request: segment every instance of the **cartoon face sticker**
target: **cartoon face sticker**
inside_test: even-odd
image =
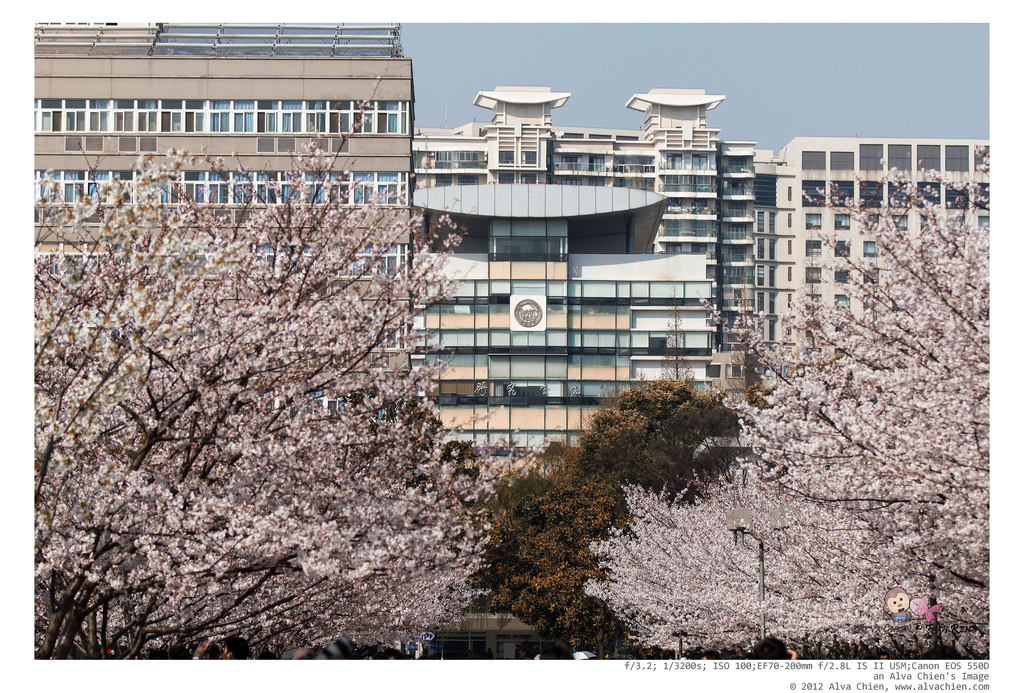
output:
[[[885,594],[884,603],[886,611],[891,612],[893,620],[905,620],[910,604],[910,599],[906,591],[899,587],[894,587]]]

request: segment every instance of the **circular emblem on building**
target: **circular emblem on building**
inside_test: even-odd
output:
[[[517,322],[524,328],[532,328],[539,324],[543,316],[543,312],[540,305],[535,301],[531,299],[524,299],[517,304],[514,310],[514,315]]]

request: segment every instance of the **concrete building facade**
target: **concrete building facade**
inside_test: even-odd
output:
[[[352,204],[364,204],[376,195],[395,214],[408,219],[412,173],[413,81],[411,60],[402,56],[399,25],[142,24],[138,25],[36,25],[34,125],[36,181],[52,170],[61,199],[72,200],[95,193],[97,183],[115,178],[131,180],[139,154],[163,154],[170,149],[224,158],[229,174],[221,177],[202,162],[183,172],[181,183],[195,200],[230,208],[254,199],[269,202],[268,185],[294,167],[294,157],[314,144],[324,152],[338,153],[336,169],[348,173],[339,180]],[[253,172],[249,175],[233,172],[238,168]]]

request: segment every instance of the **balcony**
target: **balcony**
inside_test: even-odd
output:
[[[652,164],[612,164],[612,173],[617,174],[633,175],[640,174],[655,174],[655,166]]]
[[[715,208],[711,207],[697,206],[678,206],[670,205],[666,207],[665,214],[671,214],[690,215],[704,217],[714,217],[717,213]]]
[[[754,307],[754,299],[732,298],[734,299],[723,299],[723,308],[727,310],[752,310]]]
[[[753,186],[727,186],[722,191],[724,199],[753,199],[754,195]]]
[[[660,184],[658,192],[669,193],[709,194],[713,195],[717,194],[717,187],[712,184]]]
[[[554,164],[554,173],[570,173],[575,174],[584,173],[592,175],[605,175],[611,172],[611,166],[607,164],[583,163],[573,163],[562,162]]]
[[[754,173],[752,165],[727,165],[721,169],[722,175],[729,177],[753,177]]]
[[[434,169],[439,170],[466,169],[487,170],[487,165],[486,161],[439,161],[432,164]]]
[[[696,164],[679,161],[661,161],[658,165],[658,171],[697,171],[704,172],[709,175],[714,175],[717,171],[715,162],[699,163]]]
[[[753,238],[750,230],[741,231],[730,230],[723,231],[722,236],[723,242],[729,242],[736,241],[746,243],[753,244]]]
[[[723,211],[722,221],[728,223],[751,223],[755,220],[753,212],[745,212],[729,211]]]

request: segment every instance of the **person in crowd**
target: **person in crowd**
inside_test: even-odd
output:
[[[786,645],[779,639],[770,637],[766,637],[758,643],[751,656],[752,659],[788,659],[790,660],[797,659],[797,655],[795,651],[788,649]]]
[[[221,649],[219,645],[209,640],[207,640],[199,644],[193,653],[192,660],[214,659],[221,659]]]
[[[221,659],[240,660],[250,659],[251,653],[249,646],[246,640],[239,636],[231,636],[223,640],[223,652]]]
[[[962,658],[959,652],[954,648],[948,645],[939,645],[924,653],[920,658],[925,659],[958,660]]]
[[[572,660],[573,658],[572,652],[567,648],[559,644],[555,644],[542,653],[536,656],[536,660]]]

